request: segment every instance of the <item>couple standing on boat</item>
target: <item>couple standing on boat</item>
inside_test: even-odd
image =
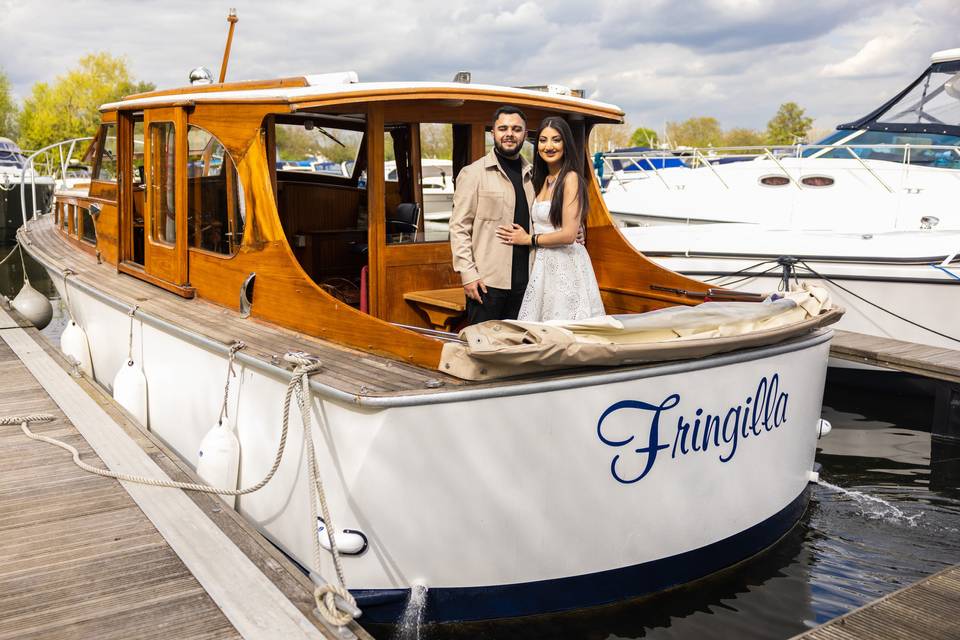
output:
[[[520,155],[527,134],[525,114],[509,104],[495,111],[492,130],[494,150],[462,170],[458,176],[449,231],[454,268],[461,276],[465,293],[468,325],[498,318],[535,321],[578,320],[605,315],[598,286],[587,249],[581,242],[588,201],[583,173],[584,160],[575,148],[571,128],[561,117],[546,117],[536,135],[533,165]]]

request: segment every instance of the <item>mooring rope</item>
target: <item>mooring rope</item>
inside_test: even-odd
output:
[[[4,264],[13,254],[16,251],[20,248],[19,242],[16,242],[14,246],[2,260],[0,260],[0,265]]]
[[[139,306],[133,305],[128,313],[129,319],[128,354],[127,365],[132,367],[134,363],[133,354],[133,334],[135,314]]]
[[[314,598],[319,612],[329,622],[337,626],[343,626],[354,619],[353,613],[339,610],[336,604],[336,595],[340,597],[356,610],[356,602],[345,586],[345,580],[339,551],[336,544],[335,531],[317,461],[313,441],[309,402],[310,392],[308,375],[319,368],[320,363],[301,354],[289,353],[283,357],[286,361],[296,365],[294,378],[300,371],[299,384],[296,388],[297,401],[303,425],[304,446],[307,452],[307,465],[309,476],[311,519],[310,533],[313,544],[314,563],[318,574],[321,568],[321,548],[316,529],[317,519],[317,501],[320,505],[325,529],[339,584],[335,585],[330,583],[318,584],[315,579]],[[289,403],[285,403],[284,422],[288,420]],[[323,416],[321,411],[318,417],[322,423]]]
[[[318,576],[321,568],[321,552],[317,529],[317,504],[319,500],[339,584],[319,584],[313,573],[314,599],[319,613],[329,623],[335,626],[344,626],[354,619],[354,614],[340,609],[337,604],[337,597],[341,598],[349,610],[358,611],[355,600],[346,587],[340,555],[336,545],[333,524],[314,450],[309,405],[307,401],[310,397],[309,376],[320,369],[321,363],[302,354],[286,354],[285,359],[295,365],[284,397],[281,433],[273,465],[264,478],[255,485],[242,489],[229,489],[212,487],[208,485],[150,478],[122,473],[92,466],[83,462],[77,449],[70,445],[54,438],[32,432],[27,423],[50,422],[55,418],[47,413],[0,417],[0,425],[20,424],[21,430],[28,438],[54,445],[71,453],[74,463],[86,472],[127,482],[228,496],[239,496],[255,492],[267,484],[275,474],[281,462],[287,438],[291,400],[295,392],[303,423],[304,445],[307,449],[311,510],[310,533],[313,543],[313,554]],[[244,344],[238,341],[231,348],[230,367],[236,351]]]
[[[806,270],[820,279],[830,283],[836,287],[875,308],[911,325],[949,340],[960,343],[960,339],[955,337],[941,332],[917,322],[911,320],[856,293],[827,276],[822,275],[811,267],[802,259],[797,262]]]

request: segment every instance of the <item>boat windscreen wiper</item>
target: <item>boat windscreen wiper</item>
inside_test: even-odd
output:
[[[346,149],[346,145],[340,141],[333,135],[321,127],[316,127],[317,131],[329,138],[336,143],[342,147]]]

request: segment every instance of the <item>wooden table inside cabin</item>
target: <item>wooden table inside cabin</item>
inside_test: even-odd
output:
[[[465,311],[465,295],[462,287],[453,288],[408,292],[403,295],[404,299],[411,303],[426,314],[433,328],[446,331],[452,331],[455,325],[461,318]]]

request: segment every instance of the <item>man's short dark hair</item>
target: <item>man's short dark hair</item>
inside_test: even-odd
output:
[[[525,126],[527,122],[527,119],[525,115],[518,107],[511,105],[503,105],[496,110],[493,115],[492,124],[495,124],[499,117],[504,114],[511,115],[518,115],[523,121]]]

